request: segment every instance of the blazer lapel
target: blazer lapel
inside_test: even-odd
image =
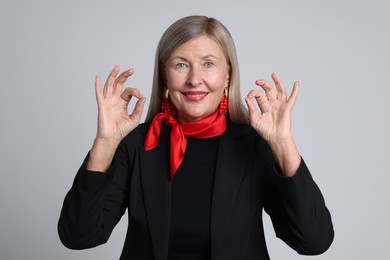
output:
[[[235,126],[228,120],[225,134],[220,137],[218,151],[211,212],[210,234],[211,240],[211,253],[213,260],[223,248],[223,242],[233,204],[237,195],[242,177],[243,168],[246,166],[245,151],[247,148],[245,142],[241,142],[240,138],[251,130],[246,126]],[[143,150],[140,152],[141,178],[148,222],[154,255],[156,260],[166,260],[168,255],[170,223],[171,203],[171,183],[169,177],[169,128],[163,128],[159,145],[155,148],[147,152]]]
[[[242,177],[243,169],[246,163],[245,154],[245,149],[249,149],[245,146],[245,142],[240,142],[239,137],[248,133],[250,128],[242,126],[234,127],[232,123],[228,121],[226,133],[220,137],[217,161],[211,212],[210,234],[211,238],[211,253],[212,259],[216,259],[218,252],[223,249],[223,242],[233,204],[237,195]]]
[[[166,260],[168,253],[169,234],[170,226],[171,198],[171,183],[169,177],[169,131],[164,130],[161,133],[160,143],[157,147],[149,151],[142,151],[140,156],[141,164],[141,176],[146,208],[147,216],[155,259],[157,260],[162,259]]]

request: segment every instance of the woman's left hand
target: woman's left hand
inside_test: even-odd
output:
[[[285,175],[293,175],[299,166],[300,160],[300,156],[294,142],[291,131],[291,119],[292,109],[295,103],[298,93],[299,82],[294,82],[292,93],[288,98],[283,84],[277,74],[273,72],[272,78],[276,87],[276,92],[274,87],[272,87],[270,83],[264,80],[257,80],[256,85],[260,86],[263,90],[258,89],[250,91],[245,100],[248,106],[250,123],[252,127],[256,130],[258,134],[262,136],[269,145],[279,165],[282,169]],[[257,103],[257,107],[253,100],[254,98]]]
[[[292,138],[291,129],[291,115],[292,109],[298,94],[298,89],[299,83],[295,81],[290,97],[288,98],[283,84],[277,74],[273,72],[272,77],[275,84],[277,93],[270,83],[264,80],[257,80],[256,85],[260,86],[264,91],[258,89],[250,91],[245,100],[248,106],[249,112],[250,123],[253,128],[271,145],[289,138]],[[257,107],[252,99],[255,99],[260,110]]]

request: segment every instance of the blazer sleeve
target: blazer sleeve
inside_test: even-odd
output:
[[[307,255],[317,255],[326,251],[330,246],[334,237],[334,231],[330,213],[325,204],[325,202],[320,190],[314,181],[305,162],[301,158],[301,163],[297,172],[293,177],[285,177],[281,175],[281,171],[273,161],[269,164],[266,179],[265,211],[270,215],[274,228],[277,237],[281,239],[300,254]]]
[[[128,201],[127,197],[130,177],[129,164],[129,155],[123,143],[118,148],[113,161],[107,173],[87,171],[86,164],[88,157],[86,158],[78,171],[71,188],[65,197],[58,224],[58,232],[61,242],[67,247],[71,249],[81,249],[90,248],[105,243],[108,239],[113,229],[124,213],[127,207]]]

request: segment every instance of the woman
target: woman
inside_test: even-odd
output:
[[[107,242],[112,230],[127,208],[128,212],[128,231],[120,259],[269,259],[265,243],[262,222],[262,208],[270,215],[277,235],[300,254],[320,254],[327,250],[333,239],[333,229],[331,219],[320,191],[311,176],[295,145],[291,132],[291,111],[298,93],[298,82],[294,83],[291,95],[287,98],[283,84],[276,74],[271,75],[277,91],[266,80],[256,80],[259,89],[251,90],[245,99],[249,112],[243,106],[240,95],[238,65],[233,41],[227,29],[215,19],[201,16],[190,16],[179,20],[169,27],[162,37],[157,48],[152,96],[145,124],[139,124],[145,100],[139,90],[131,88],[121,88],[134,71],[128,70],[119,75],[119,67],[115,67],[110,74],[102,91],[100,77],[96,78],[96,94],[98,106],[98,130],[93,146],[76,176],[74,183],[65,199],[58,227],[59,236],[65,246],[75,249],[89,248]],[[130,116],[126,110],[131,97],[138,99]]]

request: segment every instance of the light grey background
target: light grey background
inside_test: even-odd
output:
[[[208,0],[186,1],[35,1],[1,0],[0,9],[1,46],[0,51],[0,117],[0,155],[1,165],[0,198],[0,259],[118,259],[123,245],[127,221],[125,216],[116,228],[107,244],[90,250],[72,251],[62,246],[57,235],[56,226],[63,199],[72,182],[78,168],[91,145],[96,131],[96,107],[94,93],[94,78],[97,74],[105,78],[115,64],[136,70],[128,85],[139,88],[149,98],[155,49],[162,32],[178,18],[193,14],[202,14],[215,17],[224,23],[232,33],[238,51],[244,96],[253,87],[256,78],[270,79],[271,72],[279,73],[290,91],[294,79],[301,82],[300,94],[294,112],[293,128],[298,146],[322,191],[333,217],[336,235],[333,245],[325,254],[312,259],[389,259],[389,221],[390,217],[389,194],[389,97],[390,39],[389,35],[390,11],[388,1],[291,1],[214,1]],[[271,259],[308,259],[298,255],[275,237],[269,218],[264,215],[268,247]]]

